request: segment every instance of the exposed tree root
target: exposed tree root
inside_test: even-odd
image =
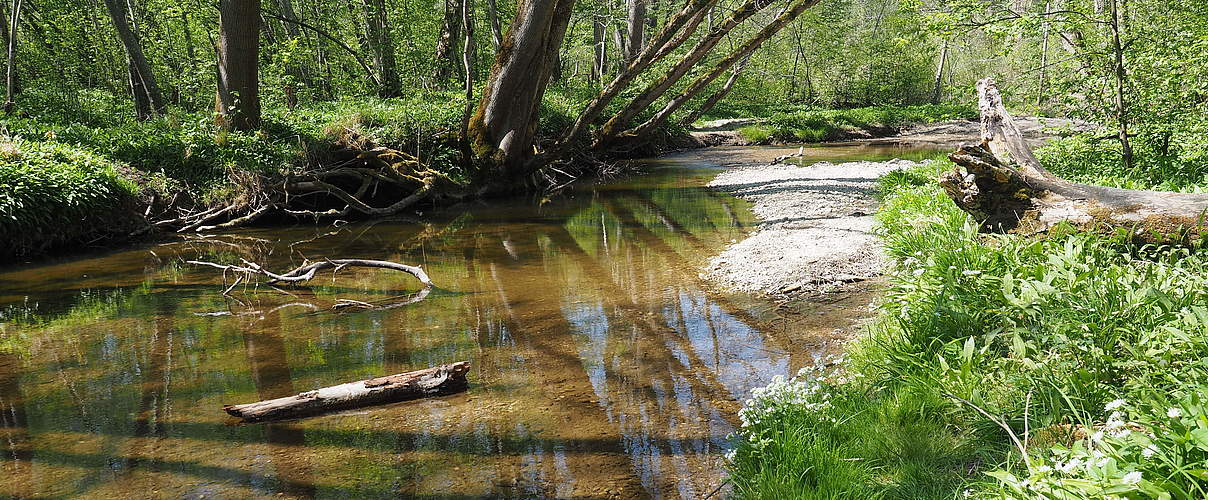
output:
[[[198,233],[244,226],[266,216],[283,216],[297,218],[326,219],[357,216],[379,217],[397,214],[431,198],[443,188],[455,188],[455,183],[444,173],[428,167],[416,157],[398,150],[376,145],[349,129],[340,132],[340,143],[344,146],[327,161],[317,161],[315,166],[278,179],[245,172],[233,173],[243,195],[228,204],[195,211],[181,209],[165,210],[153,224],[161,228],[171,228],[180,233]]]

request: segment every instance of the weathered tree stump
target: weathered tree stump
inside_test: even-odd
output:
[[[449,394],[464,390],[468,385],[466,377],[470,364],[464,361],[421,370],[369,379],[327,387],[291,396],[247,404],[223,406],[223,410],[233,416],[242,418],[246,422],[252,422],[301,417],[338,410],[343,410]]]
[[[948,156],[959,167],[940,176],[940,184],[955,203],[981,223],[984,230],[1005,230],[1029,235],[1043,233],[1061,223],[1069,223],[1080,230],[1111,231],[1127,230],[1135,241],[1161,243],[1188,243],[1208,237],[1204,216],[1208,211],[1208,194],[1198,194],[1133,190],[1078,184],[1060,178],[1043,168],[1030,149],[1004,106],[994,80],[987,78],[978,83],[982,136],[981,144],[965,144]]]

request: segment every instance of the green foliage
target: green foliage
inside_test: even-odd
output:
[[[0,145],[0,253],[21,255],[50,246],[69,243],[86,244],[112,234],[132,230],[141,219],[133,210],[136,188],[118,174],[119,164],[95,155],[61,144],[8,140]]]
[[[870,135],[879,136],[890,134],[907,125],[976,117],[977,111],[967,106],[943,105],[919,105],[915,106],[879,106],[849,109],[821,110],[803,110],[777,113],[770,116],[767,123],[744,128],[739,131],[747,140],[755,143],[778,142],[818,142]]]
[[[1200,192],[1208,183],[1208,144],[1155,145],[1150,138],[1139,138],[1133,141],[1136,167],[1128,170],[1123,164],[1120,143],[1112,139],[1098,139],[1086,134],[1057,140],[1036,151],[1038,157],[1048,169],[1072,181],[1135,189]]]
[[[870,335],[854,344],[840,383],[822,392],[833,402],[852,395],[841,411],[813,411],[817,396],[776,403],[775,417],[744,428],[732,469],[737,484],[752,497],[770,498],[772,461],[783,458],[787,465],[774,473],[780,477],[806,477],[831,470],[803,458],[832,449],[852,463],[815,483],[793,483],[803,498],[823,494],[809,485],[856,478],[848,490],[887,498],[951,498],[962,493],[985,498],[1034,498],[1045,490],[1054,498],[1101,498],[1108,493],[1134,498],[1203,498],[1208,445],[1200,447],[1198,439],[1208,434],[1201,395],[1208,376],[1208,255],[1184,249],[1132,247],[1122,241],[1069,231],[1033,241],[1007,235],[986,235],[933,184],[916,185],[939,171],[939,163],[883,181],[885,204],[878,214],[887,252],[894,262],[889,287]],[[868,420],[866,416],[916,400],[929,401],[929,408],[906,407],[921,423],[912,432],[925,435],[914,453],[894,452],[900,462],[890,462],[873,447],[849,449],[843,433],[849,421],[859,421],[864,438],[893,450],[903,433],[899,422]],[[1024,462],[1000,421],[1026,445],[1030,459]],[[775,433],[780,425],[792,425],[794,458],[786,454],[789,433]],[[996,417],[997,422],[947,394],[964,399]],[[747,407],[759,407],[769,396],[759,393]],[[1168,413],[1187,416],[1174,425]]]

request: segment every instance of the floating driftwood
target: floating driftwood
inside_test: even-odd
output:
[[[323,388],[287,397],[239,405],[225,405],[222,410],[247,422],[293,418],[333,411],[396,402],[459,392],[467,387],[466,375],[470,366],[468,362],[463,361],[421,370],[380,377]]]

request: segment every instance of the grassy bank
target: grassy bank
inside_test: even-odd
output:
[[[933,181],[943,161],[885,178],[879,219],[887,251],[893,260],[887,295],[868,334],[850,346],[847,358],[836,367],[808,369],[792,380],[777,382],[755,394],[743,411],[744,428],[731,462],[732,478],[738,498],[1164,498],[1183,499],[1208,498],[1208,298],[1208,254],[1197,250],[1132,246],[1103,237],[1059,231],[1042,240],[978,233],[975,224],[946,198]],[[1084,163],[1051,161],[1085,149],[1061,143],[1045,153],[1057,174],[1083,179],[1202,190],[1203,168],[1181,162],[1170,170],[1095,179]]]
[[[50,96],[43,100],[27,95],[28,115],[0,117],[4,157],[0,160],[0,224],[0,258],[34,255],[58,248],[105,244],[129,235],[131,229],[181,208],[199,211],[255,197],[257,188],[305,168],[315,169],[330,162],[333,151],[348,146],[362,148],[380,145],[408,153],[457,182],[467,182],[469,174],[461,163],[456,140],[465,100],[460,92],[426,92],[395,99],[361,98],[319,103],[291,110],[280,107],[266,108],[263,129],[253,132],[226,132],[217,128],[210,114],[171,110],[163,118],[142,122],[131,119],[127,101],[100,93],[84,93],[68,103]],[[570,122],[582,99],[551,92],[543,108],[542,133],[552,134]]]
[[[743,128],[739,130],[745,140],[758,144],[781,142],[818,142],[859,137],[874,137],[890,135],[907,126],[957,119],[978,117],[976,110],[970,107],[950,105],[919,105],[915,106],[882,106],[848,109],[826,110],[790,110],[771,113],[764,123]]]

